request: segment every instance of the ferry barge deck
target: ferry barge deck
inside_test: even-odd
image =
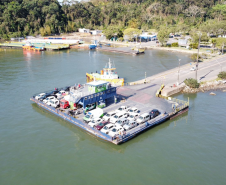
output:
[[[80,104],[84,107],[89,104],[95,102],[103,101],[107,104],[103,109],[104,112],[110,112],[122,106],[135,107],[140,110],[140,114],[151,111],[153,109],[158,109],[161,114],[153,119],[149,120],[142,124],[139,124],[138,126],[126,131],[123,135],[118,135],[115,137],[111,137],[111,136],[91,127],[83,121],[84,114],[83,113],[75,116],[75,117],[69,115],[65,112],[62,112],[61,109],[52,107],[38,100],[33,96],[30,100],[35,102],[39,106],[44,109],[56,115],[78,127],[99,138],[117,145],[126,142],[131,139],[154,126],[162,123],[167,120],[175,117],[183,113],[188,111],[189,106],[189,102],[175,99],[170,97],[164,97],[160,98],[155,96],[155,93],[159,86],[155,84],[141,84],[143,85],[138,85],[118,87],[111,87],[102,91],[102,95],[100,92],[90,93],[85,93],[86,90],[84,88],[80,93],[81,95],[79,100]],[[115,97],[117,97],[117,102],[115,102]],[[172,110],[172,106],[175,106],[174,110]]]

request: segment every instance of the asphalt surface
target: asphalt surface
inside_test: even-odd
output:
[[[191,68],[196,66],[196,63],[191,62],[192,65],[188,64],[181,66],[177,68],[172,69],[146,78],[146,81],[149,82],[160,85],[163,83],[168,86],[172,86],[173,84],[177,84],[178,80],[178,69],[179,71],[179,84],[183,83],[184,80],[188,78],[195,78],[196,80],[196,71],[192,71],[190,70]],[[198,64],[197,77],[198,82],[208,81],[211,80],[216,79],[218,74],[222,71],[226,71],[226,54],[215,59],[203,62],[199,62]],[[145,79],[141,80],[133,83],[140,83],[144,82]]]

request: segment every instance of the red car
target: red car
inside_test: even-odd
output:
[[[110,122],[107,121],[103,121],[97,125],[96,128],[97,130],[101,130],[101,129]]]
[[[60,107],[64,109],[71,107],[70,106],[68,101],[64,99],[60,101]]]

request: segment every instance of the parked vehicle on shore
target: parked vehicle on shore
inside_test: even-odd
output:
[[[117,135],[121,132],[124,132],[126,130],[121,126],[117,125],[109,131],[108,135],[112,136],[110,137],[115,137]]]
[[[103,116],[103,118],[105,121],[109,121],[111,117],[113,117],[116,113],[112,111],[113,112],[110,112]]]
[[[36,101],[37,100],[40,100],[42,98],[47,94],[45,93],[40,93],[39,95],[35,96]]]
[[[102,121],[102,122],[97,125],[96,124],[96,129],[99,130],[101,130],[105,125],[109,124],[109,121]]]
[[[141,124],[149,120],[150,119],[150,115],[147,113],[145,113],[140,116],[139,117],[136,121],[138,124]]]
[[[159,114],[160,116],[160,112],[156,109],[153,109],[150,113],[149,111],[150,119],[152,119],[158,116]]]
[[[127,123],[122,127],[126,130],[126,131],[131,129],[139,125],[135,122],[137,121],[131,121]]]
[[[105,125],[101,130],[101,132],[106,133],[104,134],[108,134],[110,130],[114,127],[115,127],[115,125],[110,123],[110,124]]]
[[[192,67],[191,69],[190,67],[190,71],[196,71],[196,67]]]
[[[96,119],[102,117],[103,117],[103,110],[99,108],[95,108],[97,109],[88,112],[84,118],[83,116],[83,120],[87,123],[94,119]]]

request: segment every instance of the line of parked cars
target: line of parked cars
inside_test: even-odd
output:
[[[99,111],[95,112],[100,112],[99,115],[91,113],[87,115],[87,117],[91,117],[92,115],[92,119],[87,119],[85,115],[84,120],[89,126],[90,126],[97,129],[98,130],[111,136],[111,137],[115,137],[115,136],[131,129],[141,124],[145,123],[145,122],[158,116],[161,113],[156,109],[154,109],[148,113],[146,113],[140,114],[140,111],[135,107],[120,106],[117,110],[110,112],[106,113],[103,117],[103,113]],[[96,117],[94,116],[97,115]]]
[[[42,102],[48,105],[56,108],[60,106],[60,101],[64,95],[67,95],[69,93],[70,87],[68,86],[63,88],[59,90],[56,90],[58,89],[45,93],[41,93],[35,96],[35,99],[37,100],[44,101]]]

